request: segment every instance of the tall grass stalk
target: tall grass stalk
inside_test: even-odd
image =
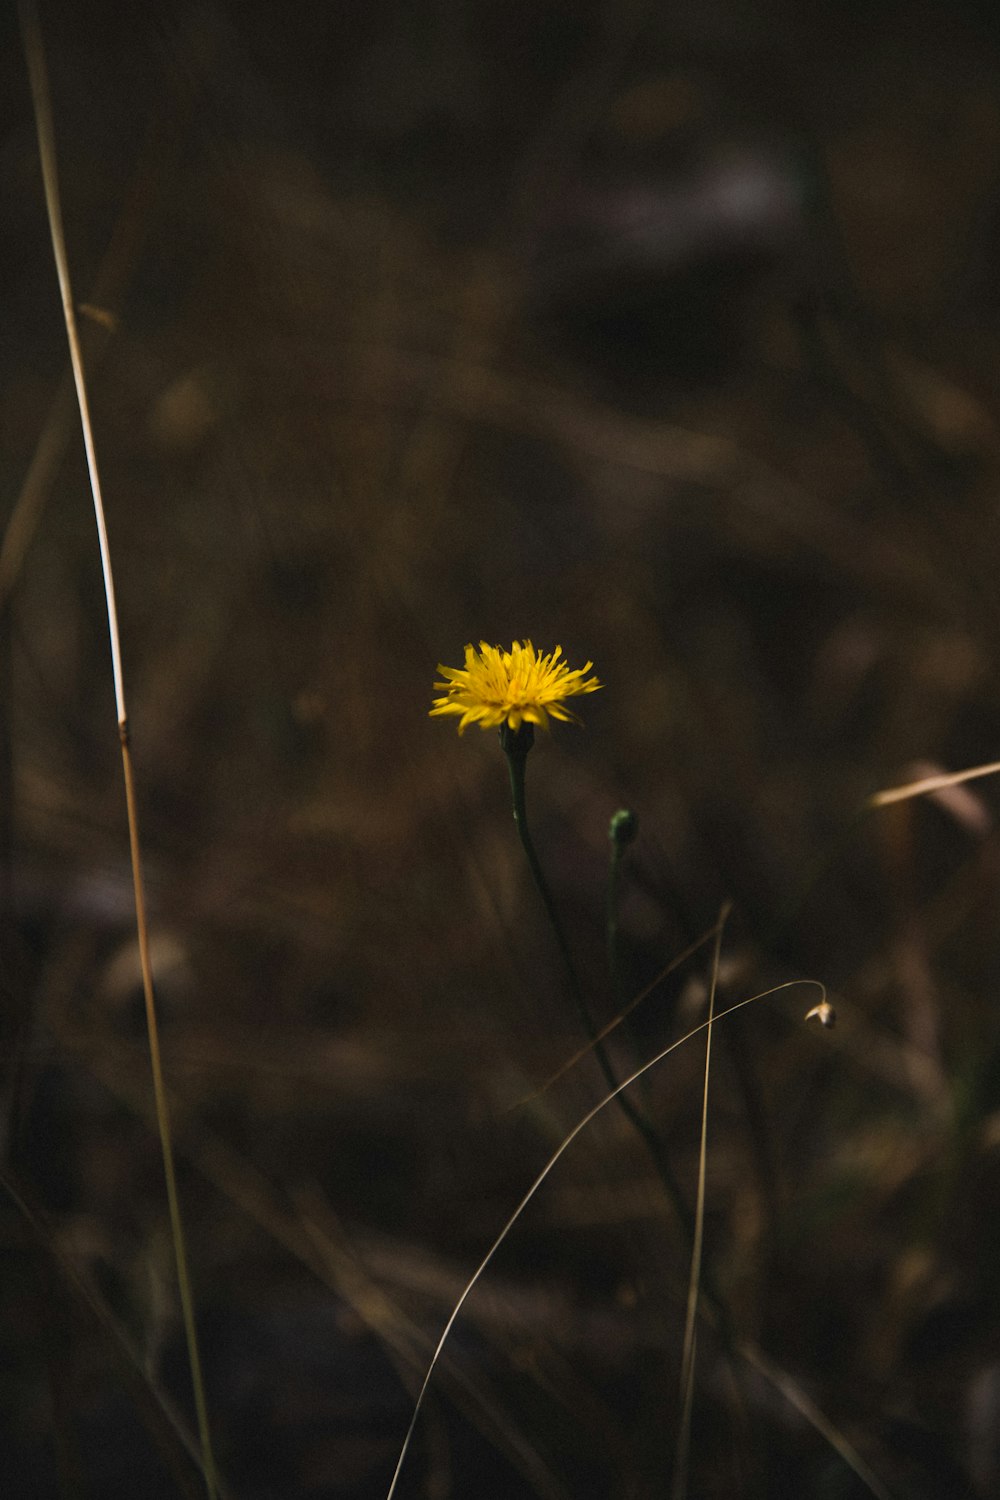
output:
[[[181,1307],[189,1360],[205,1482],[210,1500],[216,1500],[218,1490],[194,1312],[194,1307],[174,1163],[167,1096],[162,1067],[143,878],[139,828],[112,564],[84,369],[71,286],[62,219],[51,102],[42,38],[34,0],[20,0],[19,10],[36,125],[46,205],[85,449],[99,541],[108,620],[113,680],[124,781],[138,944],[158,1131],[161,1147]]]
[[[672,1500],[683,1500],[686,1495],[697,1338],[696,1317],[699,1300],[703,1247],[707,1152],[708,1110],[711,1063],[711,1051],[723,927],[729,910],[727,905],[720,914],[713,951],[705,1037],[705,1060],[698,1175],[694,1229],[681,1366],[681,1412],[674,1466]]]

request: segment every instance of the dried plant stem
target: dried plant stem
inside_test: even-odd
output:
[[[197,1336],[193,1301],[173,1155],[167,1095],[163,1076],[146,913],[138,819],[113,574],[87,388],[73,302],[61,212],[51,104],[42,40],[34,0],[20,0],[20,14],[39,145],[44,191],[95,512],[107,608],[114,689],[124,778],[138,940],[153,1086],[166,1185],[179,1291],[188,1352],[206,1487],[211,1500],[218,1494]]]
[[[674,1466],[672,1493],[673,1500],[683,1500],[686,1494],[697,1341],[696,1318],[698,1308],[703,1249],[707,1152],[708,1109],[711,1062],[711,1049],[722,935],[729,908],[725,907],[719,916],[713,953],[705,1038],[706,1043],[698,1177],[694,1230],[681,1366],[681,1415]]]
[[[108,613],[114,687],[119,725],[126,722],[123,676],[113,576],[89,405],[67,260],[57,173],[52,112],[42,41],[34,0],[20,0],[20,13],[37,131],[46,205],[83,435],[88,470],[94,503]]]
[[[971,780],[1000,773],[1000,761],[982,765],[956,773],[946,773],[924,777],[901,786],[881,791],[871,796],[866,806],[878,808],[950,788]]]
[[[119,728],[125,789],[138,942],[158,1133],[161,1145],[181,1308],[188,1353],[206,1487],[210,1500],[215,1500],[218,1488],[201,1364],[185,1238],[176,1178],[167,1094],[162,1067],[142,868],[134,774],[127,721],[122,719]]]

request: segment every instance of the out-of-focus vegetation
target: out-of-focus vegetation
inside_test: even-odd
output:
[[[532,1177],[605,1086],[592,1057],[544,1087],[582,1040],[516,838],[496,740],[427,718],[436,663],[459,661],[465,641],[531,639],[593,662],[607,688],[532,753],[528,789],[534,832],[598,1018],[616,1014],[603,951],[608,817],[624,803],[641,819],[622,877],[626,993],[636,994],[731,902],[719,1005],[797,976],[824,981],[839,1015],[833,1033],[802,1024],[813,992],[783,991],[718,1027],[711,1095],[705,1273],[733,1328],[700,1328],[689,1495],[859,1497],[864,1485],[792,1402],[732,1347],[753,1346],[851,1442],[893,1498],[983,1500],[1000,1488],[1000,1045],[1000,788],[992,781],[858,818],[865,796],[932,766],[956,769],[1000,757],[1000,26],[990,5],[655,6],[438,0],[434,6],[74,5],[44,5],[69,250],[83,321],[119,594],[174,1126],[219,1457],[231,1493],[247,1500],[383,1496],[429,1353],[462,1286]],[[26,1197],[2,1203],[1,1442],[4,1496],[197,1494],[193,1465],[171,1447],[157,1399],[188,1403],[141,1015],[121,781],[97,551],[48,239],[23,62],[10,18],[0,65],[2,594],[2,1021],[6,1176]],[[654,1497],[666,1494],[675,1443],[688,1242],[628,1124],[608,1109],[561,1162],[469,1302],[452,1336],[400,1488],[408,1496]],[[703,1051],[694,1043],[649,1075],[646,1097],[686,1196],[694,1199]],[[704,1015],[706,951],[655,990],[611,1044],[624,1072]]]

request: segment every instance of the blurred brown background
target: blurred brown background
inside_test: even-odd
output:
[[[815,993],[784,991],[719,1027],[711,1103],[707,1263],[739,1339],[761,1349],[856,1445],[892,1497],[983,1497],[1000,1485],[997,1212],[1000,1207],[996,783],[859,819],[864,796],[935,766],[954,770],[999,757],[1000,31],[993,6],[536,3],[380,3],[361,7],[43,5],[67,230],[116,567],[170,1085],[220,1458],[232,1493],[248,1499],[384,1495],[421,1372],[455,1297],[535,1172],[604,1086],[590,1059],[538,1092],[582,1040],[511,824],[505,767],[494,737],[426,718],[437,662],[459,664],[466,640],[558,642],[608,686],[531,755],[528,792],[534,831],[599,1018],[616,1013],[603,955],[608,817],[622,803],[640,814],[621,906],[627,993],[637,993],[733,900],[722,973],[725,1002],[798,976],[826,982],[840,1019],[831,1035],[801,1024]],[[177,1494],[196,1481],[157,1457],[142,1403],[109,1352],[113,1324],[159,1391],[187,1403],[139,997],[122,790],[96,542],[66,357],[19,35],[6,17],[0,95],[3,826],[2,967],[8,1164],[39,1205],[41,1236],[4,1205],[3,1441],[8,1496]],[[674,1451],[687,1246],[640,1147],[609,1109],[554,1173],[461,1318],[401,1486],[407,1495],[664,1496]],[[705,1326],[696,1392],[690,1495],[852,1497],[868,1491],[786,1398]],[[645,1094],[688,1198],[695,1186],[702,1051],[693,1044],[655,1070]],[[706,953],[658,988],[613,1046],[623,1072],[699,1019]],[[81,1276],[100,1312],[88,1315],[65,1267]]]

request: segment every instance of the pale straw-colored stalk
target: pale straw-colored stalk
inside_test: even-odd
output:
[[[694,1228],[681,1365],[681,1412],[673,1473],[672,1500],[682,1500],[686,1497],[697,1340],[696,1316],[698,1311],[703,1251],[707,1153],[708,1111],[712,1040],[719,966],[723,929],[729,910],[728,905],[719,915],[713,952],[705,1036],[705,1059],[698,1175]]]
[[[952,788],[972,780],[1000,773],[1000,761],[980,765],[955,773],[945,773],[926,776],[903,785],[883,790],[872,795],[867,805],[872,808],[878,808]]]
[[[167,1095],[162,1067],[143,878],[137,806],[112,564],[86,383],[67,258],[58,181],[51,101],[42,38],[34,0],[20,0],[20,16],[37,132],[44,191],[97,526],[107,610],[115,701],[123,770],[139,952],[158,1131],[161,1145],[180,1299],[191,1374],[205,1482],[210,1500],[215,1500],[218,1492],[194,1313],[194,1308],[174,1162]]]

